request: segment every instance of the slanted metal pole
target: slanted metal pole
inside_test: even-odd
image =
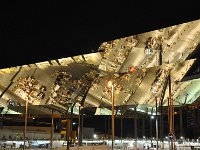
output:
[[[134,136],[136,143],[135,141],[135,146],[137,149],[137,111],[135,106],[134,110],[135,108],[134,112],[135,111],[134,124]]]
[[[81,146],[82,146],[82,145],[83,133],[82,135],[83,131],[82,133],[83,129],[83,109],[82,111],[81,106],[79,106],[79,120],[78,133],[78,147]]]
[[[183,136],[183,130],[182,117],[182,105],[180,108],[180,137]]]
[[[152,119],[150,115],[150,134],[151,146],[152,148]]]
[[[71,113],[70,111],[71,114],[70,116],[70,120],[69,124],[67,120],[67,126],[70,126],[66,129],[70,129],[68,130],[67,141],[67,150],[69,150],[70,145],[72,141],[72,132],[73,118],[73,109],[76,103],[74,103],[71,107]],[[70,140],[69,138],[70,136]]]
[[[70,117],[71,115],[70,120],[71,120],[70,124],[71,122],[69,134],[70,138],[71,139],[67,141],[71,141],[69,143],[69,148],[72,142],[72,133],[73,119],[73,107],[75,106],[72,106],[71,109],[71,113]]]
[[[54,122],[53,117],[54,113],[53,115],[53,110],[52,108],[52,111],[51,120],[52,118],[51,123],[51,150],[53,149],[53,138],[54,126]]]
[[[142,134],[143,137],[144,135],[146,140],[145,131],[145,116],[143,116],[142,121],[142,132],[143,136]]]
[[[163,132],[163,97],[160,102],[160,139],[162,143],[161,145],[162,147],[160,148],[164,149],[164,145]]]
[[[26,100],[26,106],[25,119],[24,133],[24,144],[23,149],[25,150],[26,148],[26,138],[27,124],[27,120],[28,106],[28,100]]]
[[[163,146],[160,148],[164,148],[163,132],[163,100],[164,96],[166,88],[165,90],[164,88],[164,92],[163,90],[164,93],[162,93],[163,95],[160,100],[160,139],[162,143],[161,145]],[[159,65],[162,65],[162,56],[163,48],[162,50],[162,45],[160,42],[158,51],[159,53]]]
[[[123,118],[122,118],[122,109],[121,109],[121,143],[122,143],[122,138],[123,138],[123,122],[122,121],[123,121]],[[121,107],[122,108],[122,107]]]
[[[169,108],[170,106],[169,111],[170,114],[169,119],[169,123],[170,127],[169,125],[169,130],[171,134],[174,134],[173,131],[174,133],[173,128],[173,102],[171,94],[171,77],[169,73]],[[173,143],[173,137],[171,140],[171,147],[170,145],[171,150],[175,149],[174,148]]]
[[[104,126],[105,124],[104,129],[104,141],[106,139],[107,127],[106,116],[104,119]]]
[[[65,136],[67,144],[67,150],[69,150],[69,145],[68,147],[69,143],[69,139],[68,136],[69,132],[68,127],[68,116],[67,118],[68,114],[68,111],[66,114],[66,135]]]
[[[78,150],[79,150],[80,142],[80,137],[81,139],[80,134],[80,115],[81,107],[79,105],[79,116],[78,120],[79,118],[78,125],[78,147],[77,145]]]
[[[157,144],[156,149],[158,150],[158,121],[157,108],[158,105],[157,98],[156,96],[156,140]]]
[[[112,83],[112,150],[114,150],[114,86]]]
[[[152,138],[152,120],[153,110],[153,106],[151,110],[150,123],[150,133],[151,143],[151,147],[153,147]]]

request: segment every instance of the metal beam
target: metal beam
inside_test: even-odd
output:
[[[83,56],[85,55],[81,55],[84,61],[86,61],[85,57]]]
[[[61,65],[61,64],[58,59],[55,60],[60,67]]]
[[[53,66],[52,62],[50,61],[52,60],[47,61],[49,62],[49,64]]]

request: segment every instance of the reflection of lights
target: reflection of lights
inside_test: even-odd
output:
[[[147,137],[143,136],[143,140],[144,139]]]
[[[95,133],[93,136],[96,140],[97,136]]]
[[[129,146],[132,147],[133,147],[133,143],[129,143]]]
[[[180,139],[184,139],[183,135],[182,137],[181,135]]]
[[[31,118],[34,120],[35,118],[36,117]]]
[[[107,85],[107,86],[111,88],[113,85],[112,81],[109,81]]]
[[[14,90],[15,94],[22,98],[22,99],[27,100],[32,103],[35,99],[36,100],[44,99],[45,94],[44,91],[46,91],[46,87],[42,85],[40,85],[38,80],[37,80],[32,76],[26,76],[28,77],[20,78],[17,80],[17,83],[13,90]]]
[[[151,118],[152,119],[156,118],[152,115]]]
[[[151,87],[150,91],[155,95],[157,95],[160,91],[161,93],[161,89],[162,85],[166,79],[166,78],[168,74],[168,72],[166,70],[160,69],[157,71],[157,75],[151,86]]]
[[[77,123],[73,122],[73,126],[74,125]]]
[[[98,75],[97,70],[93,69],[95,70],[91,70],[85,73],[78,79],[74,79],[74,77],[69,72],[59,71],[55,71],[52,75],[56,77],[56,79],[52,88],[50,97],[48,98],[52,101],[50,101],[51,104],[58,103],[65,106],[68,106],[68,103],[74,98],[71,98],[77,95],[76,90],[80,90],[80,92],[84,92],[84,88],[85,90],[97,76]],[[70,88],[65,86],[69,84],[70,84]]]

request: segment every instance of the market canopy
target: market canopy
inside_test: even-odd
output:
[[[183,80],[191,69],[198,61],[195,54],[199,51],[200,27],[200,20],[196,20],[190,22],[152,31],[118,39],[111,41],[104,42],[98,47],[98,52],[53,60],[49,60],[42,62],[38,62],[31,64],[2,69],[0,71],[0,81],[1,99],[0,103],[1,107],[20,106],[24,106],[27,100],[31,105],[46,106],[50,105],[68,111],[71,104],[74,104],[76,109],[80,106],[87,108],[95,107],[95,115],[107,114],[111,114],[111,89],[107,85],[110,80],[114,85],[115,102],[116,114],[118,107],[123,106],[130,110],[136,109],[141,112],[150,113],[155,106],[155,97],[159,97],[163,96],[163,104],[167,107],[169,93],[167,92],[163,95],[163,90],[168,91],[167,80],[170,73],[172,86],[172,94],[174,101],[174,105],[193,104],[200,95],[200,91],[198,87],[200,80]],[[13,108],[12,112],[17,110]]]

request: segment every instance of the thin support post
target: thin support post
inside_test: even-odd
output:
[[[73,119],[73,106],[71,107],[71,110],[70,121],[71,119],[70,124],[71,122],[70,127],[70,131],[69,132],[70,138],[69,142],[70,140],[69,144],[69,148],[72,142],[72,133]]]
[[[78,150],[79,150],[80,142],[79,143],[80,139],[80,121],[81,123],[80,119],[81,107],[79,105],[79,112],[78,125],[78,147],[77,145]]]
[[[121,118],[121,142],[122,144],[123,132],[123,123],[122,112],[122,108],[121,110],[121,116],[120,114]]]
[[[171,147],[170,145],[171,150],[174,150],[173,140],[174,136],[173,134],[174,134],[173,123],[173,114],[174,110],[173,105],[173,100],[171,94],[171,77],[169,73],[169,108],[170,106],[169,111],[169,116],[170,114],[169,119],[169,126],[170,124],[169,129],[170,134],[172,134],[173,136],[171,139]]]
[[[151,147],[153,147],[152,137],[153,135],[152,127],[152,123],[153,117],[152,119],[153,113],[153,106],[151,110],[150,123],[150,131],[151,143]]]
[[[78,133],[78,147],[81,146],[82,146],[82,142],[83,136],[82,132],[83,130],[83,109],[82,111],[81,106],[79,106],[79,120]]]
[[[106,139],[107,127],[106,116],[104,119],[104,141]]]
[[[51,145],[51,150],[53,149],[53,138],[54,126],[54,122],[53,117],[54,113],[52,109],[51,122],[51,143],[50,147]]]
[[[135,111],[134,124],[134,136],[136,143],[135,141],[135,146],[137,149],[137,111],[135,106],[135,110],[133,111]]]
[[[163,133],[163,99],[161,99],[160,104],[160,139],[162,143],[162,150],[164,148],[164,144]]]
[[[150,134],[151,146],[152,148],[152,119],[150,115]]]
[[[115,132],[114,127],[114,86],[112,83],[112,150],[114,150],[114,130]]]
[[[145,132],[145,116],[143,116],[142,121],[142,131],[143,137],[144,135],[146,139]]]
[[[26,100],[26,106],[25,119],[24,133],[24,141],[23,150],[27,149],[26,148],[26,137],[27,125],[27,121],[28,107],[28,100]]]
[[[157,97],[156,98],[156,144],[157,142],[156,149],[158,150],[158,116],[157,111],[158,113],[157,106],[158,106]]]
[[[180,107],[180,137],[183,136],[183,125],[182,122],[183,124],[182,119],[182,107]]]

